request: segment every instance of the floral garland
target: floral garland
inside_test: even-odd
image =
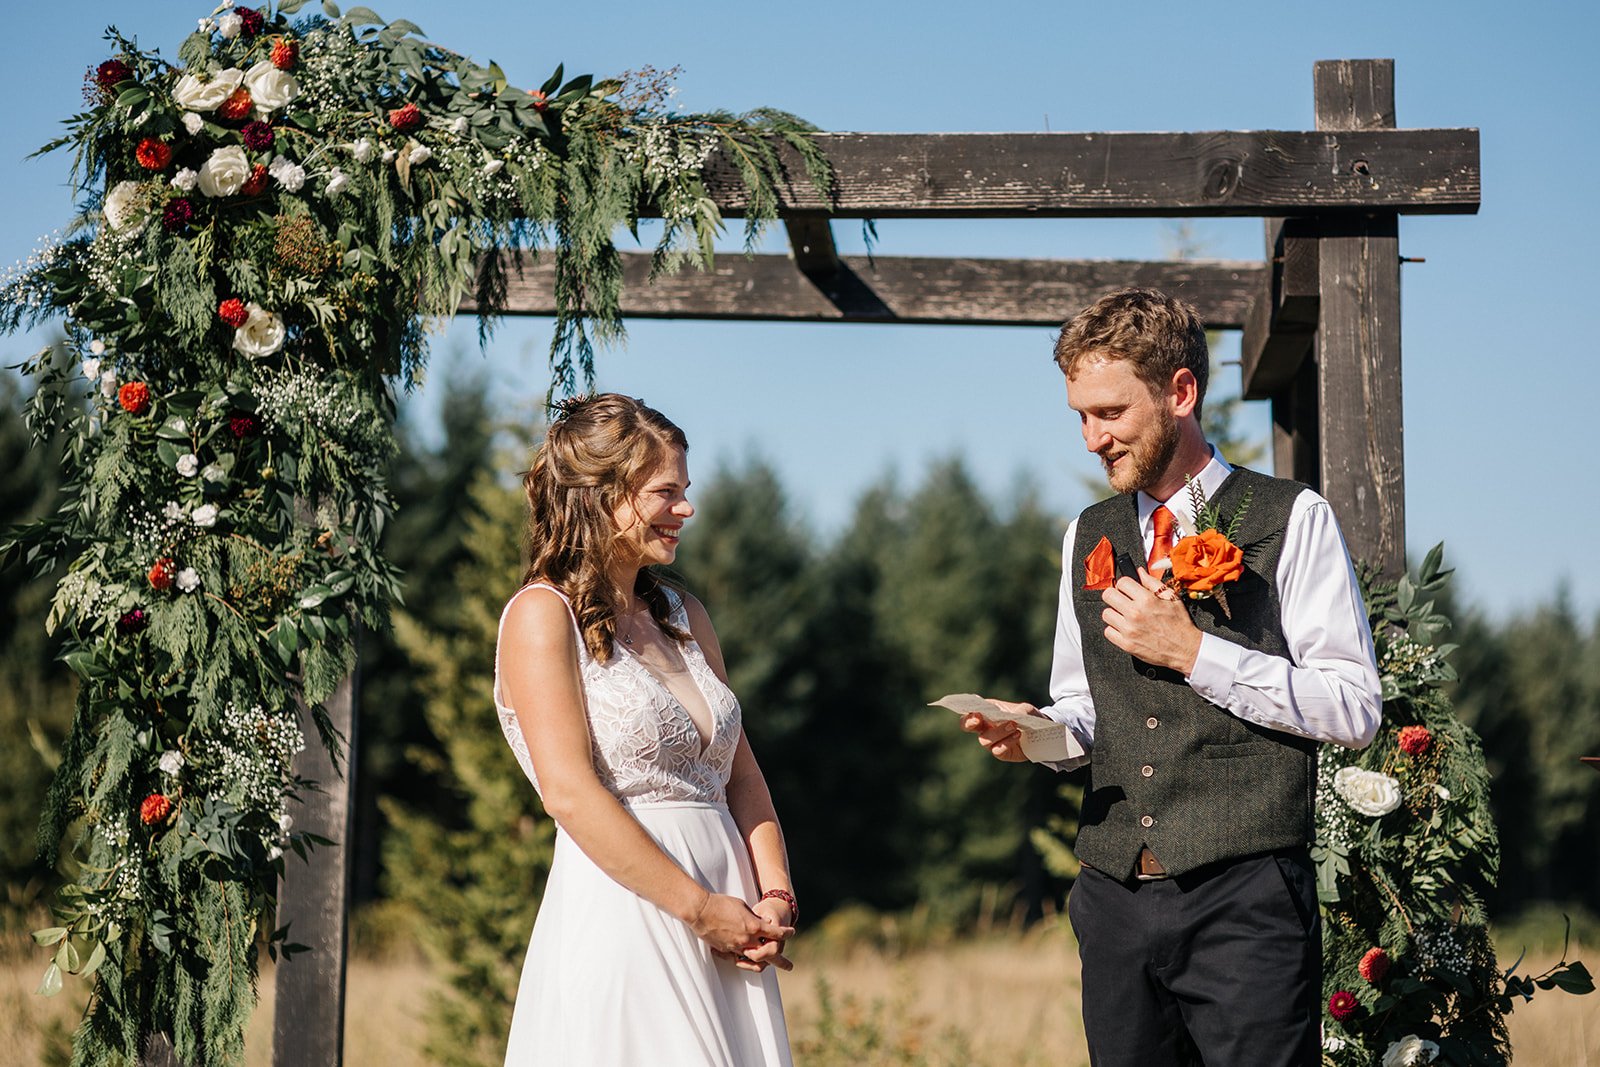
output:
[[[1404,1067],[1411,1064],[1504,1065],[1511,1054],[1504,1016],[1539,987],[1586,994],[1594,985],[1583,963],[1564,959],[1538,977],[1498,969],[1483,900],[1499,874],[1498,836],[1489,808],[1487,771],[1478,737],[1453,714],[1442,687],[1457,677],[1447,658],[1455,646],[1433,643],[1449,625],[1432,600],[1448,579],[1439,545],[1428,554],[1415,577],[1385,583],[1364,575],[1365,595],[1377,651],[1384,696],[1384,727],[1371,747],[1358,751],[1323,745],[1319,754],[1315,859],[1325,924],[1323,1059],[1330,1067]]]
[[[648,204],[666,220],[656,265],[706,260],[721,219],[700,175],[709,153],[720,148],[746,186],[748,234],[776,212],[781,143],[795,148],[820,189],[830,174],[804,123],[783,113],[662,115],[658,74],[630,99],[626,82],[554,76],[535,92],[424,40],[416,25],[323,3],[321,16],[290,22],[305,0],[259,11],[224,0],[181,45],[176,66],[109,30],[114,54],[86,77],[87,108],[48,149],[72,146],[85,209],[71,240],[52,247],[0,290],[0,327],[9,331],[64,315],[71,358],[49,348],[23,366],[37,383],[27,414],[36,437],[67,433],[63,507],[0,545],[4,559],[62,573],[46,625],[67,631],[65,660],[81,681],[75,721],[45,807],[39,844],[50,860],[69,836],[74,875],[55,901],[56,925],[35,934],[53,952],[40,991],[59,991],[66,973],[91,979],[94,993],[76,1040],[76,1062],[136,1062],[150,1034],[167,1033],[185,1063],[240,1063],[260,945],[288,950],[272,918],[285,849],[304,856],[318,841],[292,827],[285,801],[310,786],[290,772],[309,722],[338,759],[342,743],[319,705],[352,666],[355,625],[382,626],[401,579],[377,548],[391,505],[385,486],[396,380],[412,382],[425,354],[422,319],[451,314],[468,291],[491,313],[505,293],[499,248],[548,249],[557,279],[552,392],[571,392],[592,370],[591,340],[619,337],[620,261],[610,236]]]

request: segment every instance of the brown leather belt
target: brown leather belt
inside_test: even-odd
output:
[[[1139,880],[1145,881],[1160,880],[1168,877],[1167,871],[1148,846],[1143,846],[1139,854],[1136,866],[1135,877]]]

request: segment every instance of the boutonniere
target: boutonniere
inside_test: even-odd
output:
[[[1232,619],[1225,587],[1243,576],[1243,552],[1233,540],[1250,503],[1251,495],[1248,490],[1224,528],[1219,507],[1208,504],[1200,482],[1189,479],[1187,483],[1196,524],[1196,532],[1179,539],[1172,547],[1164,581],[1182,597],[1192,600],[1214,599],[1226,618]]]

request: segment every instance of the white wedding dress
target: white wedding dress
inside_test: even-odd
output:
[[[558,826],[553,860],[521,975],[505,1062],[508,1067],[787,1067],[791,1061],[775,970],[751,973],[715,957],[684,923],[612,880]],[[725,789],[742,725],[739,704],[692,640],[682,649],[689,673],[711,710],[712,732],[705,746],[688,712],[664,684],[619,642],[609,664],[591,658],[579,632],[577,640],[595,770],[604,786],[622,802],[667,855],[708,890],[755,902],[760,895],[748,852],[727,807]],[[501,727],[523,770],[538,789],[526,739],[499,686],[497,647],[495,696]],[[681,600],[671,591],[674,624],[690,629]]]

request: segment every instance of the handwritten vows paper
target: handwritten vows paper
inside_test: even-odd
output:
[[[960,716],[977,713],[992,723],[1014,722],[1020,730],[1020,742],[1024,754],[1032,762],[1059,762],[1083,756],[1084,750],[1076,738],[1067,732],[1064,725],[1038,715],[1006,711],[994,703],[975,694],[949,694],[928,705],[948,709]]]

